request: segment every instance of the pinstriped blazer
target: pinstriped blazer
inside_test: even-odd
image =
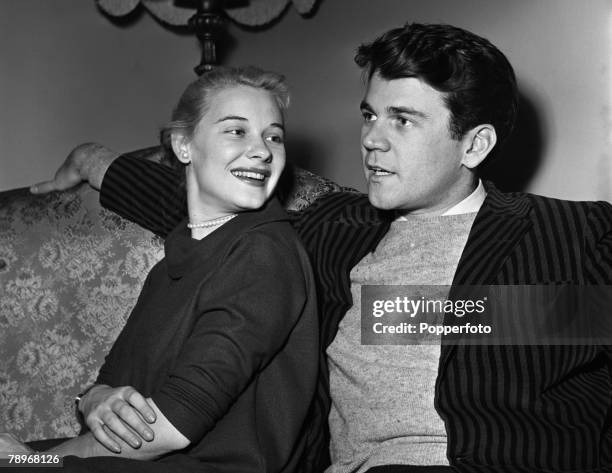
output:
[[[610,348],[601,346],[446,346],[442,347],[435,393],[435,406],[445,423],[448,437],[448,456],[454,470],[469,472],[612,472],[612,373]],[[505,194],[486,182],[488,195],[475,220],[453,280],[453,285],[574,283],[612,285],[612,206],[604,202],[570,202],[521,193]],[[322,198],[295,218],[294,224],[311,256],[317,281],[321,324],[321,349],[325,350],[335,336],[339,322],[352,303],[350,292],[350,271],[363,257],[374,249],[388,230],[392,216],[371,206],[364,195],[353,193],[336,193]],[[172,176],[146,163],[121,157],[111,167],[104,178],[101,199],[103,205],[163,236],[183,214],[181,199],[177,200]],[[304,471],[322,471],[329,461],[327,452],[328,436],[326,420],[330,404],[327,366],[323,357],[316,403],[311,407],[310,456],[304,459]]]

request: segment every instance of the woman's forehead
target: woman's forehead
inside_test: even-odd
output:
[[[203,118],[208,116],[209,119],[214,121],[222,117],[235,115],[250,119],[257,117],[263,118],[267,118],[274,121],[282,121],[282,114],[279,106],[272,93],[266,90],[244,85],[237,85],[233,86],[228,86],[214,92],[210,95],[207,110]]]

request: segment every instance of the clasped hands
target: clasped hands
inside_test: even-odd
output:
[[[83,416],[85,423],[97,441],[110,451],[117,453],[121,453],[119,438],[136,450],[142,445],[142,441],[153,441],[155,432],[148,426],[157,420],[154,411],[145,398],[131,386],[113,388],[107,385],[96,385],[85,394],[79,403],[79,410]]]
[[[78,407],[83,416],[85,423],[97,441],[111,452],[121,453],[120,439],[135,449],[141,448],[142,441],[153,441],[155,432],[148,426],[157,420],[155,412],[144,397],[131,386],[113,388],[107,385],[100,384],[93,387],[82,397]],[[11,455],[22,454],[32,454],[36,452],[9,433],[0,433],[0,458],[7,458]]]

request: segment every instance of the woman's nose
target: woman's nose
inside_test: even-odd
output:
[[[260,159],[265,162],[271,162],[273,157],[272,153],[269,148],[266,144],[264,140],[258,140],[254,142],[249,150],[248,157],[254,159]]]

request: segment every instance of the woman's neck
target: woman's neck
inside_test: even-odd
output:
[[[196,186],[187,183],[187,189],[188,225],[191,231],[191,238],[200,240],[236,216],[236,214],[222,209],[217,209],[212,206],[203,203],[197,191]]]

